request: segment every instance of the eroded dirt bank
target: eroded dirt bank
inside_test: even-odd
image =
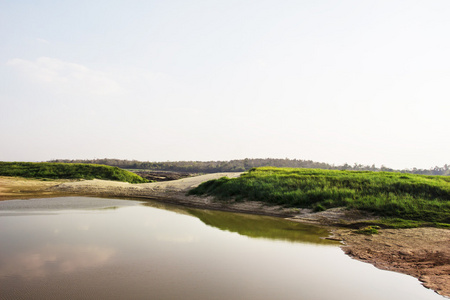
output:
[[[186,196],[186,191],[205,181],[225,176],[236,177],[241,173],[217,173],[171,181],[141,184],[132,184],[120,182],[100,180],[87,180],[73,181],[67,180],[45,181],[29,179],[6,177],[0,177],[0,200],[76,195],[110,197],[123,197],[156,199],[166,202],[194,207],[230,211],[276,216],[288,218],[294,221],[314,223],[320,225],[327,225],[333,228],[334,238],[342,240],[344,244],[342,248],[349,255],[356,259],[370,263],[379,268],[403,273],[414,276],[423,282],[424,286],[428,287],[445,296],[450,297],[450,230],[434,228],[395,229],[381,229],[379,234],[368,236],[354,233],[354,230],[338,228],[334,227],[342,220],[351,221],[367,220],[372,217],[366,215],[341,209],[333,209],[318,213],[314,213],[309,210],[290,209],[277,206],[270,206],[256,202],[230,202],[226,203],[215,201],[210,197],[202,197]]]
[[[356,259],[370,263],[381,269],[394,271],[414,276],[420,280],[424,286],[434,290],[444,296],[450,297],[450,230],[446,229],[432,228],[412,228],[408,229],[383,229],[379,230],[379,234],[368,236],[357,234],[350,230],[344,229],[335,229],[334,236],[344,241],[345,245],[342,247],[345,253]]]

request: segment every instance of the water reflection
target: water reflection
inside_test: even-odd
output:
[[[414,278],[394,273],[377,270],[373,266],[349,259],[333,242],[320,239],[328,234],[324,229],[291,222],[275,218],[192,209],[148,202],[129,201],[73,197],[54,199],[49,203],[32,201],[0,203],[0,259],[0,299],[246,299],[361,299],[370,300],[387,299],[429,300],[443,298],[424,288]],[[104,207],[119,207],[110,210]]]
[[[61,198],[43,198],[27,200],[18,200],[0,201],[0,216],[19,215],[28,213],[32,214],[47,213],[55,213],[59,211],[72,210],[103,210],[116,209],[120,207],[131,206],[136,206],[141,203],[138,201],[133,201],[114,199],[108,199],[88,197],[65,197]]]
[[[323,239],[329,235],[329,231],[321,227],[298,223],[274,217],[236,213],[210,210],[195,209],[164,204],[152,201],[146,201],[143,205],[172,211],[181,214],[190,215],[195,217],[202,221],[206,225],[217,228],[224,231],[235,232],[241,235],[253,238],[262,238],[295,242],[309,243],[325,245],[336,245],[340,242]]]
[[[5,276],[16,276],[28,279],[33,279],[39,277],[45,277],[55,273],[63,273],[68,274],[88,268],[98,267],[107,263],[114,255],[116,251],[114,249],[92,245],[80,245],[58,244],[52,245],[45,245],[18,253],[13,254],[7,257],[0,256],[0,277]]]
[[[324,239],[329,233],[326,229],[315,226],[311,226],[299,223],[289,221],[279,218],[242,214],[232,214],[225,212],[218,211],[196,210],[190,209],[186,211],[198,218],[207,225],[231,232],[235,232],[253,238],[263,238],[296,242],[309,243],[327,245],[335,245],[339,242]]]

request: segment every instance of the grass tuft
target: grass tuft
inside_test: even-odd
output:
[[[359,230],[356,230],[355,233],[368,235],[377,234],[379,233],[378,230],[381,227],[374,225],[376,226],[368,226]]]

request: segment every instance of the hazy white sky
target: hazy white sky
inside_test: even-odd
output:
[[[450,1],[381,0],[367,1],[264,1],[232,0],[212,1],[71,1],[0,1],[0,160],[39,161],[60,158],[117,158],[155,161],[178,160],[225,160],[243,158],[299,158],[338,164],[353,163],[384,165],[395,168],[428,168],[450,163]]]

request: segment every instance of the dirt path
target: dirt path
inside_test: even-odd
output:
[[[69,191],[93,193],[106,193],[127,194],[130,196],[144,196],[153,197],[155,194],[158,195],[171,192],[184,193],[193,188],[206,181],[226,176],[230,178],[238,177],[241,173],[237,172],[235,173],[215,173],[185,178],[177,180],[139,184],[132,184],[124,182],[101,180],[85,180],[73,182],[67,182],[59,185],[54,188],[55,190],[64,191]]]
[[[0,177],[0,200],[74,195],[157,199],[163,202],[201,208],[285,217],[291,220],[331,226],[335,225],[341,220],[353,221],[366,220],[374,217],[337,208],[318,213],[305,209],[291,209],[278,206],[269,206],[263,203],[255,202],[230,202],[216,201],[210,197],[185,196],[187,191],[205,181],[222,177],[237,177],[242,173],[217,173],[171,181],[140,184],[131,184],[122,182],[99,180],[87,180],[73,181],[67,180],[45,181],[29,179],[6,177]],[[356,234],[353,230],[338,228],[334,230],[334,238],[344,241],[343,251],[356,259],[370,263],[381,269],[391,270],[414,276],[423,282],[424,286],[428,287],[445,296],[450,297],[450,230],[434,228],[395,229],[382,229],[379,234],[370,236]]]

